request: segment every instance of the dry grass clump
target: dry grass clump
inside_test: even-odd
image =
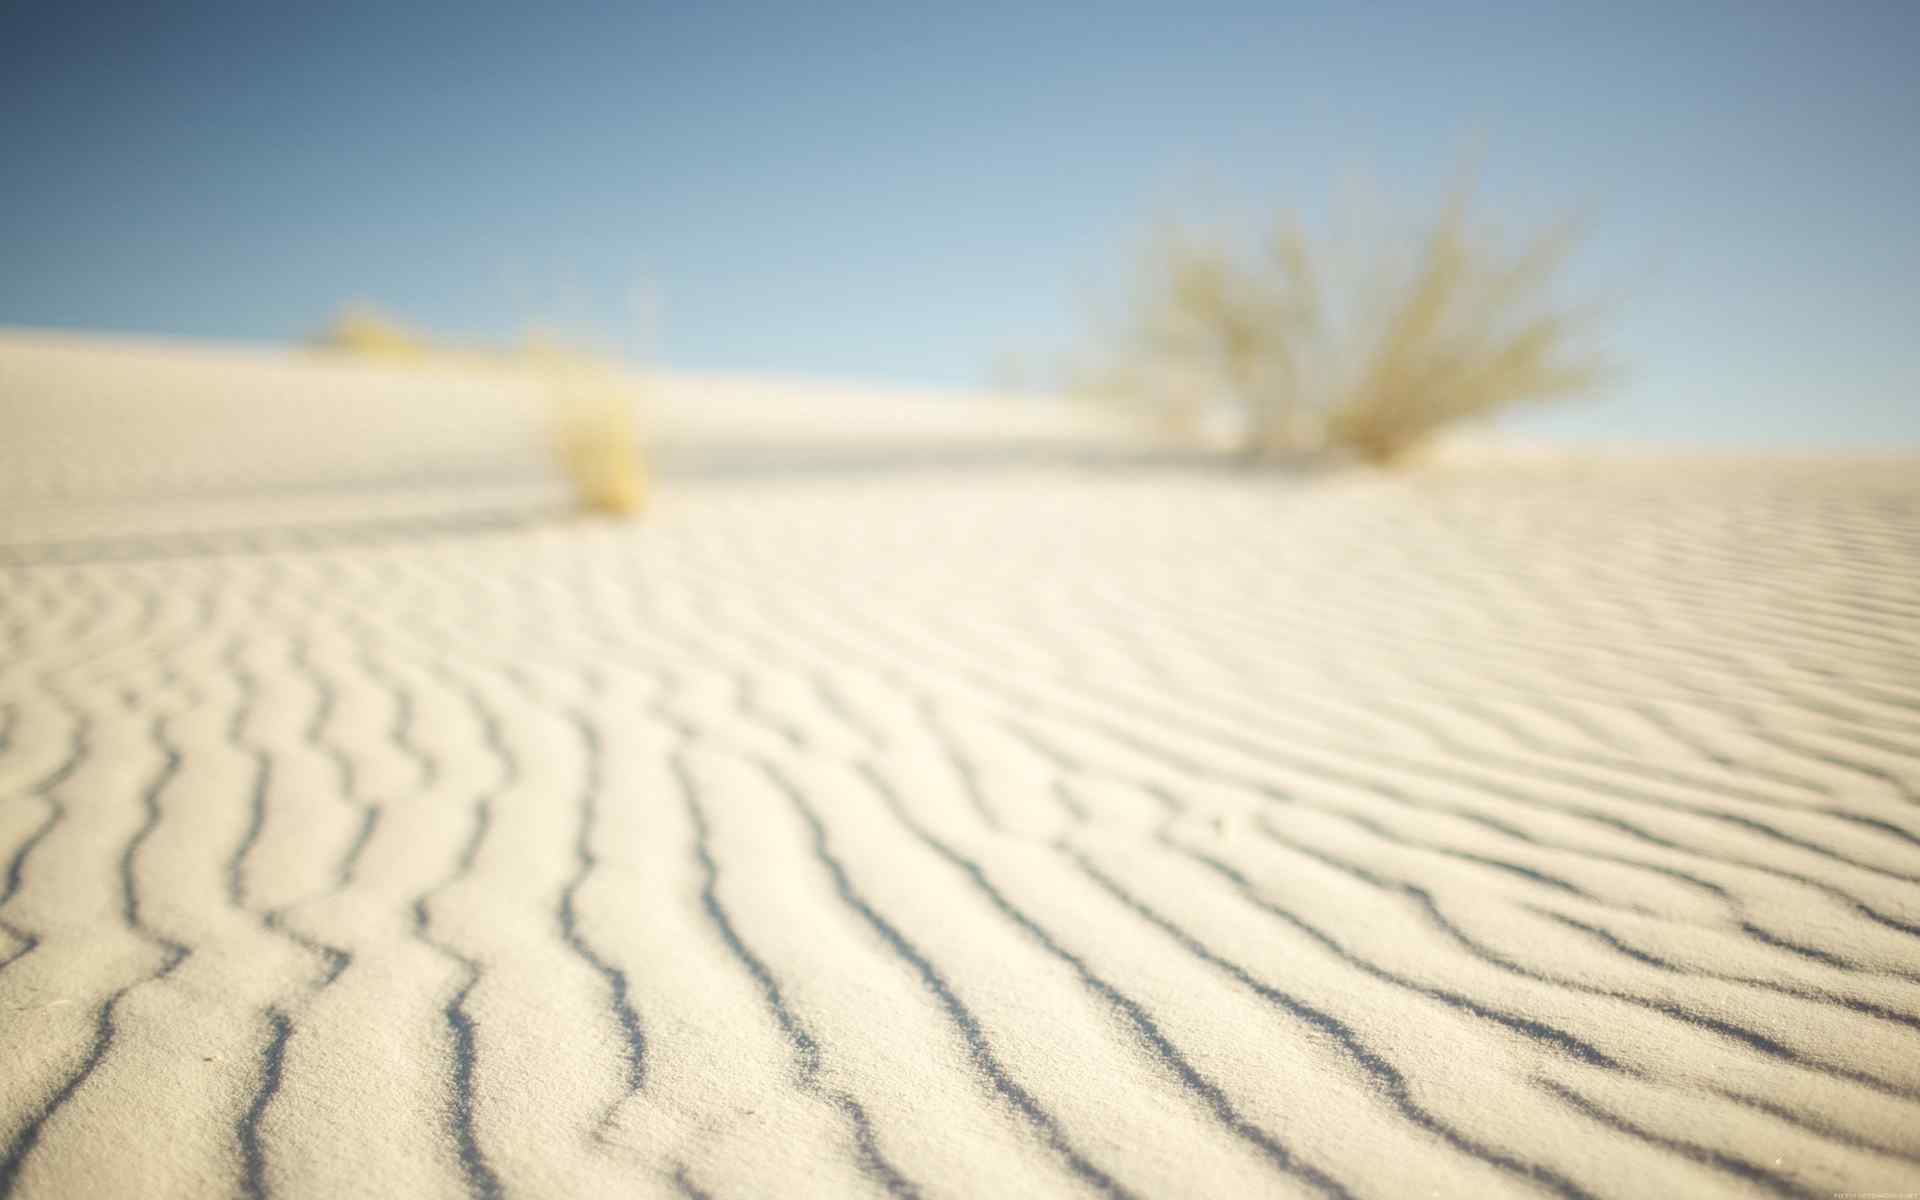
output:
[[[547,337],[528,334],[516,348],[505,350],[444,345],[367,308],[346,309],[313,343],[318,349],[365,359],[418,366],[466,366],[532,374],[547,395],[555,453],[582,504],[592,510],[622,516],[637,514],[646,503],[647,478],[638,437],[635,388],[613,363]]]
[[[636,514],[646,505],[647,479],[641,453],[634,389],[608,361],[550,342],[529,339],[519,354],[519,361],[545,379],[552,407],[557,453],[582,502],[592,510],[623,516]]]
[[[425,336],[370,308],[356,305],[344,309],[325,330],[310,340],[316,348],[362,357],[421,361],[430,356],[434,350]]]
[[[1560,223],[1511,250],[1467,222],[1467,189],[1460,189],[1400,262],[1381,252],[1391,241],[1377,238],[1366,250],[1372,262],[1356,265],[1335,237],[1316,246],[1292,225],[1281,224],[1258,253],[1236,253],[1223,245],[1176,235],[1165,237],[1149,259],[1144,285],[1104,364],[1081,380],[1088,389],[1146,410],[1176,436],[1197,437],[1224,424],[1231,442],[1252,456],[1345,452],[1379,464],[1398,460],[1452,424],[1593,388],[1610,373],[1605,364],[1576,350],[1581,324],[1553,293],[1576,237],[1572,223]]]

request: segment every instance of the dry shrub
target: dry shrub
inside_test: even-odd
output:
[[[1576,226],[1564,221],[1508,250],[1499,238],[1469,226],[1467,188],[1461,187],[1401,262],[1382,251],[1393,239],[1375,235],[1365,246],[1370,262],[1356,263],[1333,235],[1316,245],[1292,224],[1281,223],[1257,253],[1238,253],[1224,244],[1175,233],[1164,235],[1149,256],[1143,285],[1103,365],[1081,377],[1082,387],[1147,411],[1175,436],[1195,437],[1224,422],[1234,445],[1250,455],[1270,456],[1342,451],[1376,463],[1396,461],[1454,424],[1590,389],[1611,374],[1606,365],[1576,349],[1584,328],[1573,311],[1556,304],[1555,285],[1576,242]]]
[[[590,510],[624,516],[637,514],[646,505],[647,481],[636,420],[637,390],[613,362],[545,336],[528,334],[516,348],[505,350],[443,345],[369,308],[347,308],[313,343],[320,350],[371,360],[429,368],[457,366],[531,374],[547,395],[555,453],[582,504]]]
[[[419,361],[432,354],[432,347],[424,336],[372,308],[356,305],[345,308],[323,332],[311,339],[311,344],[321,349],[360,357]]]
[[[551,342],[530,340],[519,354],[520,361],[539,372],[548,387],[559,459],[582,502],[592,510],[623,516],[637,514],[646,503],[646,474],[635,416],[636,402],[633,388],[608,361]]]

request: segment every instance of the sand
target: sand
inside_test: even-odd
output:
[[[0,1194],[24,1196],[1728,1196],[1920,1191],[1920,462],[1475,453],[1394,475],[1256,473],[1152,457],[1049,407],[685,377],[659,381],[657,506],[638,524],[575,517],[536,453],[529,397],[502,383],[436,384],[286,357],[0,336],[0,867]]]

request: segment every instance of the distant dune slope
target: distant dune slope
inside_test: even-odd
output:
[[[249,347],[0,328],[0,547],[147,532],[181,532],[298,521],[307,524],[563,507],[573,499],[561,467],[564,430],[580,416],[577,375],[543,368],[541,358],[426,357],[416,360],[363,359],[309,348]],[[632,395],[648,470],[666,474],[758,471],[771,464],[824,471],[927,456],[971,461],[1139,452],[1140,437],[1065,404],[1027,397],[931,393],[736,376],[649,372],[615,377],[632,383],[594,402]]]
[[[1914,463],[1481,459],[1399,475],[1298,479],[1150,464],[972,460],[785,470],[770,451],[750,470],[685,474],[638,524],[560,518],[519,507],[510,521],[339,521],[329,495],[229,495],[227,532],[143,532],[134,505],[98,498],[87,530],[15,539],[0,589],[0,1196],[1800,1196],[1920,1190],[1920,477]]]

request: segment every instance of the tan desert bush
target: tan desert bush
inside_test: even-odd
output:
[[[420,360],[429,356],[432,349],[424,336],[375,310],[360,304],[344,309],[321,333],[310,339],[310,343],[319,349],[361,357],[410,360]]]
[[[1491,231],[1475,229],[1468,221],[1468,190],[1462,187],[1407,252],[1395,257],[1391,230],[1370,231],[1362,261],[1356,262],[1341,238],[1331,235],[1316,245],[1291,224],[1281,223],[1256,253],[1179,233],[1163,234],[1148,256],[1141,287],[1100,365],[1079,377],[1082,388],[1146,411],[1177,437],[1194,438],[1223,423],[1237,448],[1256,457],[1340,451],[1377,463],[1397,460],[1452,425],[1593,388],[1611,373],[1603,363],[1578,349],[1584,322],[1557,301],[1555,287],[1577,238],[1574,224],[1564,221],[1510,249]]]
[[[609,361],[548,340],[528,338],[517,359],[544,379],[550,400],[556,448],[563,468],[583,503],[591,510],[624,516],[637,514],[645,505],[647,475],[640,448],[635,389]]]
[[[416,367],[457,366],[531,374],[548,397],[549,423],[556,458],[582,504],[591,510],[622,516],[637,514],[645,506],[647,475],[640,448],[636,388],[612,362],[544,335],[528,334],[516,348],[506,350],[442,345],[367,307],[346,309],[312,344],[324,352]]]

